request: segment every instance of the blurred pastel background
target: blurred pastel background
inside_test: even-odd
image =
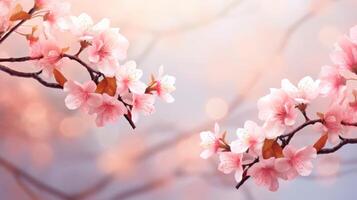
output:
[[[123,118],[118,123],[102,128],[96,128],[91,117],[65,108],[63,92],[42,87],[36,82],[0,74],[1,89],[0,102],[0,156],[61,194],[55,195],[44,191],[0,167],[0,199],[31,199],[24,190],[29,189],[36,198],[50,200],[72,195],[79,199],[107,200],[112,199],[134,199],[145,200],[168,199],[208,199],[276,200],[281,199],[297,200],[302,199],[357,199],[355,185],[357,181],[357,146],[347,146],[334,155],[320,157],[312,176],[287,183],[282,181],[279,192],[272,193],[249,182],[237,192],[234,187],[235,183],[233,175],[225,175],[217,172],[217,160],[204,161],[200,159],[199,131],[212,128],[215,120],[234,137],[234,131],[248,119],[257,120],[256,102],[259,97],[265,95],[270,87],[279,87],[281,79],[286,78],[295,83],[306,74],[316,78],[321,66],[330,63],[329,53],[335,41],[357,22],[357,0],[163,0],[70,0],[74,14],[87,13],[97,21],[104,17],[109,18],[131,42],[128,58],[135,59],[146,73],[144,79],[148,80],[151,72],[156,73],[160,65],[165,65],[165,71],[177,78],[177,90],[174,94],[176,100],[173,104],[157,103],[157,111],[153,116],[141,118],[134,132]],[[1,55],[22,56],[27,52],[14,35],[0,47]],[[299,142],[318,137],[313,128],[306,130]],[[75,65],[68,62],[66,73],[73,75],[80,74]],[[310,112],[311,116],[318,110],[316,105]],[[25,5],[31,5],[30,0],[25,0]],[[22,65],[16,69],[27,67]]]

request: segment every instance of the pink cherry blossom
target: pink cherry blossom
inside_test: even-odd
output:
[[[64,84],[64,91],[69,93],[65,99],[65,103],[68,109],[74,110],[75,109],[82,108],[86,111],[87,111],[92,107],[96,107],[100,105],[101,103],[101,95],[94,93],[96,89],[96,85],[93,81],[89,81],[83,84],[81,84],[75,81],[69,80]]]
[[[335,65],[339,67],[344,70],[348,70],[354,73],[357,73],[357,48],[356,44],[352,43],[350,39],[346,37],[342,37],[337,44],[336,50],[331,54],[331,58]]]
[[[6,31],[10,25],[11,24],[9,19],[10,15],[11,8],[13,1],[14,0],[1,0],[0,3],[0,35]]]
[[[328,111],[323,115],[323,124],[319,124],[319,128],[322,133],[328,133],[328,138],[331,144],[337,144],[339,140],[339,136],[343,136],[347,134],[348,133],[348,129],[347,127],[342,125],[341,122],[346,118],[346,114],[350,113],[346,113],[345,106],[340,104],[335,103],[330,106],[329,107]]]
[[[295,108],[295,104],[292,98],[289,97],[287,93],[282,90],[278,89],[271,89],[270,94],[260,98],[258,102],[259,116],[260,119],[266,121],[263,127],[265,131],[266,137],[270,139],[275,138],[283,134],[287,127],[294,125],[296,121],[297,113]]]
[[[239,182],[242,180],[243,170],[242,162],[243,156],[243,154],[239,154],[230,152],[223,152],[219,154],[220,163],[218,167],[218,170],[224,172],[222,173],[228,174],[234,171],[236,171],[235,172],[234,176],[236,181]]]
[[[102,100],[101,104],[97,107],[94,107],[90,109],[89,113],[92,114],[96,114],[96,123],[98,127],[101,127],[110,122],[114,122],[121,116],[128,113],[127,109],[123,103],[119,101],[115,98],[104,93],[102,96]]]
[[[155,103],[155,98],[153,95],[147,94],[138,94],[132,93],[129,98],[124,99],[125,102],[131,105],[132,105],[131,116],[133,121],[136,122],[137,122],[140,113],[141,113],[145,115],[149,115],[155,112],[154,101]]]
[[[96,24],[95,25],[92,19],[88,14],[84,13],[83,13],[78,16],[70,16],[62,21],[58,24],[61,31],[68,31],[78,38],[79,41],[87,41],[91,42],[92,41],[94,37],[107,30],[111,28],[110,25],[110,20],[105,18],[100,21]]]
[[[44,8],[47,12],[44,17],[45,25],[53,26],[57,26],[58,23],[63,23],[64,17],[68,15],[70,12],[71,5],[67,2],[57,1],[43,1],[38,3],[41,5],[40,7]]]
[[[319,93],[320,93],[319,88],[320,80],[314,81],[311,77],[307,76],[300,80],[297,87],[295,86],[287,79],[282,80],[282,88],[290,97],[294,99],[297,104],[307,104],[311,102],[313,100],[318,97]]]
[[[214,127],[214,132],[209,131],[205,131],[200,133],[201,140],[201,144],[200,145],[205,149],[200,155],[200,157],[204,159],[208,159],[210,157],[214,154],[218,152],[221,148],[222,142],[221,143],[222,135],[220,132],[219,125],[216,123]]]
[[[315,148],[311,146],[304,147],[300,149],[296,150],[293,146],[289,145],[283,149],[283,152],[284,158],[280,158],[276,159],[275,164],[276,169],[280,172],[285,174],[288,179],[290,180],[296,177],[297,175],[306,176],[310,175],[312,171],[313,167],[312,160],[316,158],[317,157],[317,153]]]
[[[142,70],[138,69],[136,69],[136,65],[135,61],[129,61],[117,69],[116,76],[118,92],[121,93],[126,92],[129,90],[134,93],[140,94],[144,93],[147,86],[143,82],[139,81],[143,74]]]
[[[340,90],[345,88],[346,83],[346,79],[342,76],[341,75],[339,71],[336,67],[327,66],[323,66],[319,75],[320,85],[320,91],[323,96],[335,96],[340,93]]]
[[[92,41],[92,45],[88,47],[89,57],[89,61],[96,65],[99,71],[105,75],[112,78],[115,74],[119,65],[119,60],[126,59],[127,51],[129,44],[128,40],[123,36],[119,33],[119,29],[114,28],[110,28],[100,33],[94,37]]]
[[[266,187],[271,191],[276,191],[279,187],[278,177],[279,178],[287,179],[286,178],[286,177],[276,170],[275,165],[275,158],[270,158],[265,160],[261,160],[249,169],[247,174],[253,178],[254,182],[258,185],[264,186]]]
[[[231,147],[231,151],[235,153],[243,153],[247,151],[249,148],[249,152],[253,154],[254,155],[260,155],[265,138],[265,135],[262,128],[258,126],[255,122],[251,121],[246,121],[244,125],[244,128],[239,128],[236,133],[238,137],[238,139],[234,141],[230,144]]]
[[[61,48],[57,42],[52,40],[43,40],[41,39],[36,42],[33,42],[30,46],[30,56],[33,57],[38,57],[42,56],[42,58],[41,59],[37,61],[37,64],[40,68],[45,74],[48,77],[52,75],[53,69],[57,68],[60,66],[62,57],[62,53],[63,53]]]
[[[155,93],[161,98],[168,103],[170,103],[174,102],[174,97],[170,94],[177,89],[175,87],[174,85],[176,80],[175,77],[168,75],[164,75],[164,70],[163,66],[160,66],[158,79],[156,80],[155,89]]]
[[[350,29],[349,37],[354,44],[357,44],[357,25],[356,25]]]

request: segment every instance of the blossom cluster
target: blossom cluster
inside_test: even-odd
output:
[[[333,146],[340,145],[331,150],[336,150],[341,147],[348,136],[350,127],[355,124],[357,113],[357,90],[347,86],[348,81],[356,80],[357,74],[357,26],[351,28],[349,33],[338,40],[330,56],[333,64],[329,66],[323,66],[317,80],[308,76],[303,78],[295,85],[286,79],[282,80],[280,88],[271,88],[269,94],[260,98],[257,103],[259,119],[263,121],[261,125],[249,120],[245,122],[243,127],[236,130],[237,140],[226,142],[226,133],[219,130],[218,124],[215,125],[214,131],[205,131],[200,133],[201,139],[201,145],[204,149],[200,156],[206,159],[217,153],[220,161],[218,170],[226,174],[234,172],[234,176],[237,183],[237,189],[249,178],[253,179],[256,184],[267,187],[271,191],[276,191],[279,187],[279,180],[292,180],[299,176],[307,176],[312,173],[314,160],[319,153],[334,152],[323,149],[328,141]],[[322,136],[316,141],[299,147],[290,143],[293,137],[304,127],[315,124]],[[317,113],[317,119],[310,119],[306,109],[319,98],[328,98],[329,104],[325,111]],[[306,120],[303,124],[297,125],[300,119]]]
[[[21,5],[12,0],[0,0],[0,34],[4,39],[7,34],[15,32],[26,37],[29,49],[29,59],[39,68],[41,75],[48,79],[54,78],[67,94],[65,104],[69,110],[80,109],[87,113],[96,115],[96,126],[103,126],[109,122],[114,122],[121,116],[125,116],[134,128],[140,114],[149,115],[155,111],[154,103],[157,96],[169,104],[175,100],[171,94],[175,89],[175,77],[164,74],[162,65],[157,76],[151,75],[151,79],[147,84],[142,81],[143,71],[137,68],[136,61],[126,60],[129,41],[120,33],[119,28],[112,27],[109,19],[103,19],[95,23],[90,16],[84,13],[77,16],[72,16],[70,10],[70,3],[58,0],[35,0],[33,8],[28,12],[24,11]],[[91,79],[85,82],[81,82],[64,76],[61,70],[66,68],[65,59],[76,61],[88,71]],[[69,39],[62,41],[63,35],[69,36],[76,41],[77,49],[69,44]],[[36,18],[40,18],[41,22],[34,25],[28,23],[26,27],[20,25]],[[30,24],[31,30],[25,30]],[[87,58],[82,60],[80,56]],[[21,30],[14,30],[21,27]]]

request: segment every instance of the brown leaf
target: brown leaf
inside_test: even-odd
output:
[[[116,92],[117,87],[116,83],[116,79],[114,78],[110,78],[106,77],[101,81],[99,82],[97,86],[96,93],[102,94],[105,93],[111,96],[114,96]]]
[[[328,134],[326,132],[325,134],[321,136],[313,146],[316,150],[316,151],[320,151],[326,144],[328,138]]]
[[[279,145],[275,139],[266,139],[264,142],[262,153],[264,159],[268,159],[272,157],[279,158],[283,157],[282,149],[280,145]]]
[[[30,19],[31,17],[31,15],[24,11],[21,5],[19,4],[17,4],[12,11],[12,15],[10,17],[10,21],[25,20]]]
[[[60,84],[63,88],[64,84],[68,81],[67,80],[61,72],[56,69],[54,69],[53,72],[55,79],[59,85]]]

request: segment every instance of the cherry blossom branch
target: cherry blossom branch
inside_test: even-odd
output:
[[[340,142],[336,146],[329,148],[325,148],[318,151],[317,154],[328,154],[333,153],[337,151],[344,146],[348,144],[357,144],[357,138],[352,138],[350,139],[344,138],[340,136]],[[297,132],[301,130],[307,126],[312,125],[316,123],[323,123],[323,120],[319,119],[315,119],[317,120],[309,120],[296,128],[288,134],[278,137],[280,139],[286,137],[288,137],[285,144],[284,142],[281,147],[284,148],[291,140]],[[245,168],[244,171],[242,180],[236,185],[236,189],[238,189],[251,177],[247,175],[248,170],[255,164],[260,161],[257,158],[254,162],[246,166],[242,166]],[[341,122],[342,125],[355,126],[357,125],[357,123],[353,123]]]
[[[17,71],[0,64],[0,71],[2,71],[12,76],[20,77],[25,78],[31,78],[37,80],[38,82],[46,87],[58,89],[63,89],[63,87],[57,83],[51,83],[46,81],[40,77],[40,75],[42,72],[43,71],[36,72],[32,72],[26,73],[28,72],[23,72]]]
[[[22,20],[13,27],[5,34],[0,38],[0,45],[3,42],[15,31],[23,24],[28,20],[27,18]],[[35,6],[29,10],[28,13],[30,15],[31,15],[36,11],[36,7]]]
[[[287,134],[284,135],[279,137],[280,140],[281,138],[283,142],[284,140],[282,147],[283,148],[290,143],[291,139],[293,138],[295,134],[306,127],[310,125],[312,125],[316,123],[321,123],[324,121],[321,119],[317,119],[313,120],[308,120],[304,123],[293,130]],[[283,139],[288,138],[285,140]]]
[[[348,144],[357,144],[357,138],[346,138],[340,137],[340,139],[341,141],[335,146],[334,147],[321,149],[321,150],[316,153],[318,154],[327,154],[335,152],[344,146]]]
[[[26,57],[22,57],[12,58],[14,57],[8,58],[0,58],[0,62],[24,62],[28,61],[37,60],[41,59],[43,56],[36,57],[24,56]]]
[[[33,200],[38,200],[41,198],[38,198],[36,194],[25,184],[27,183],[24,183],[20,176],[16,176],[14,177],[16,181],[16,182],[19,186],[29,197],[30,198]]]

